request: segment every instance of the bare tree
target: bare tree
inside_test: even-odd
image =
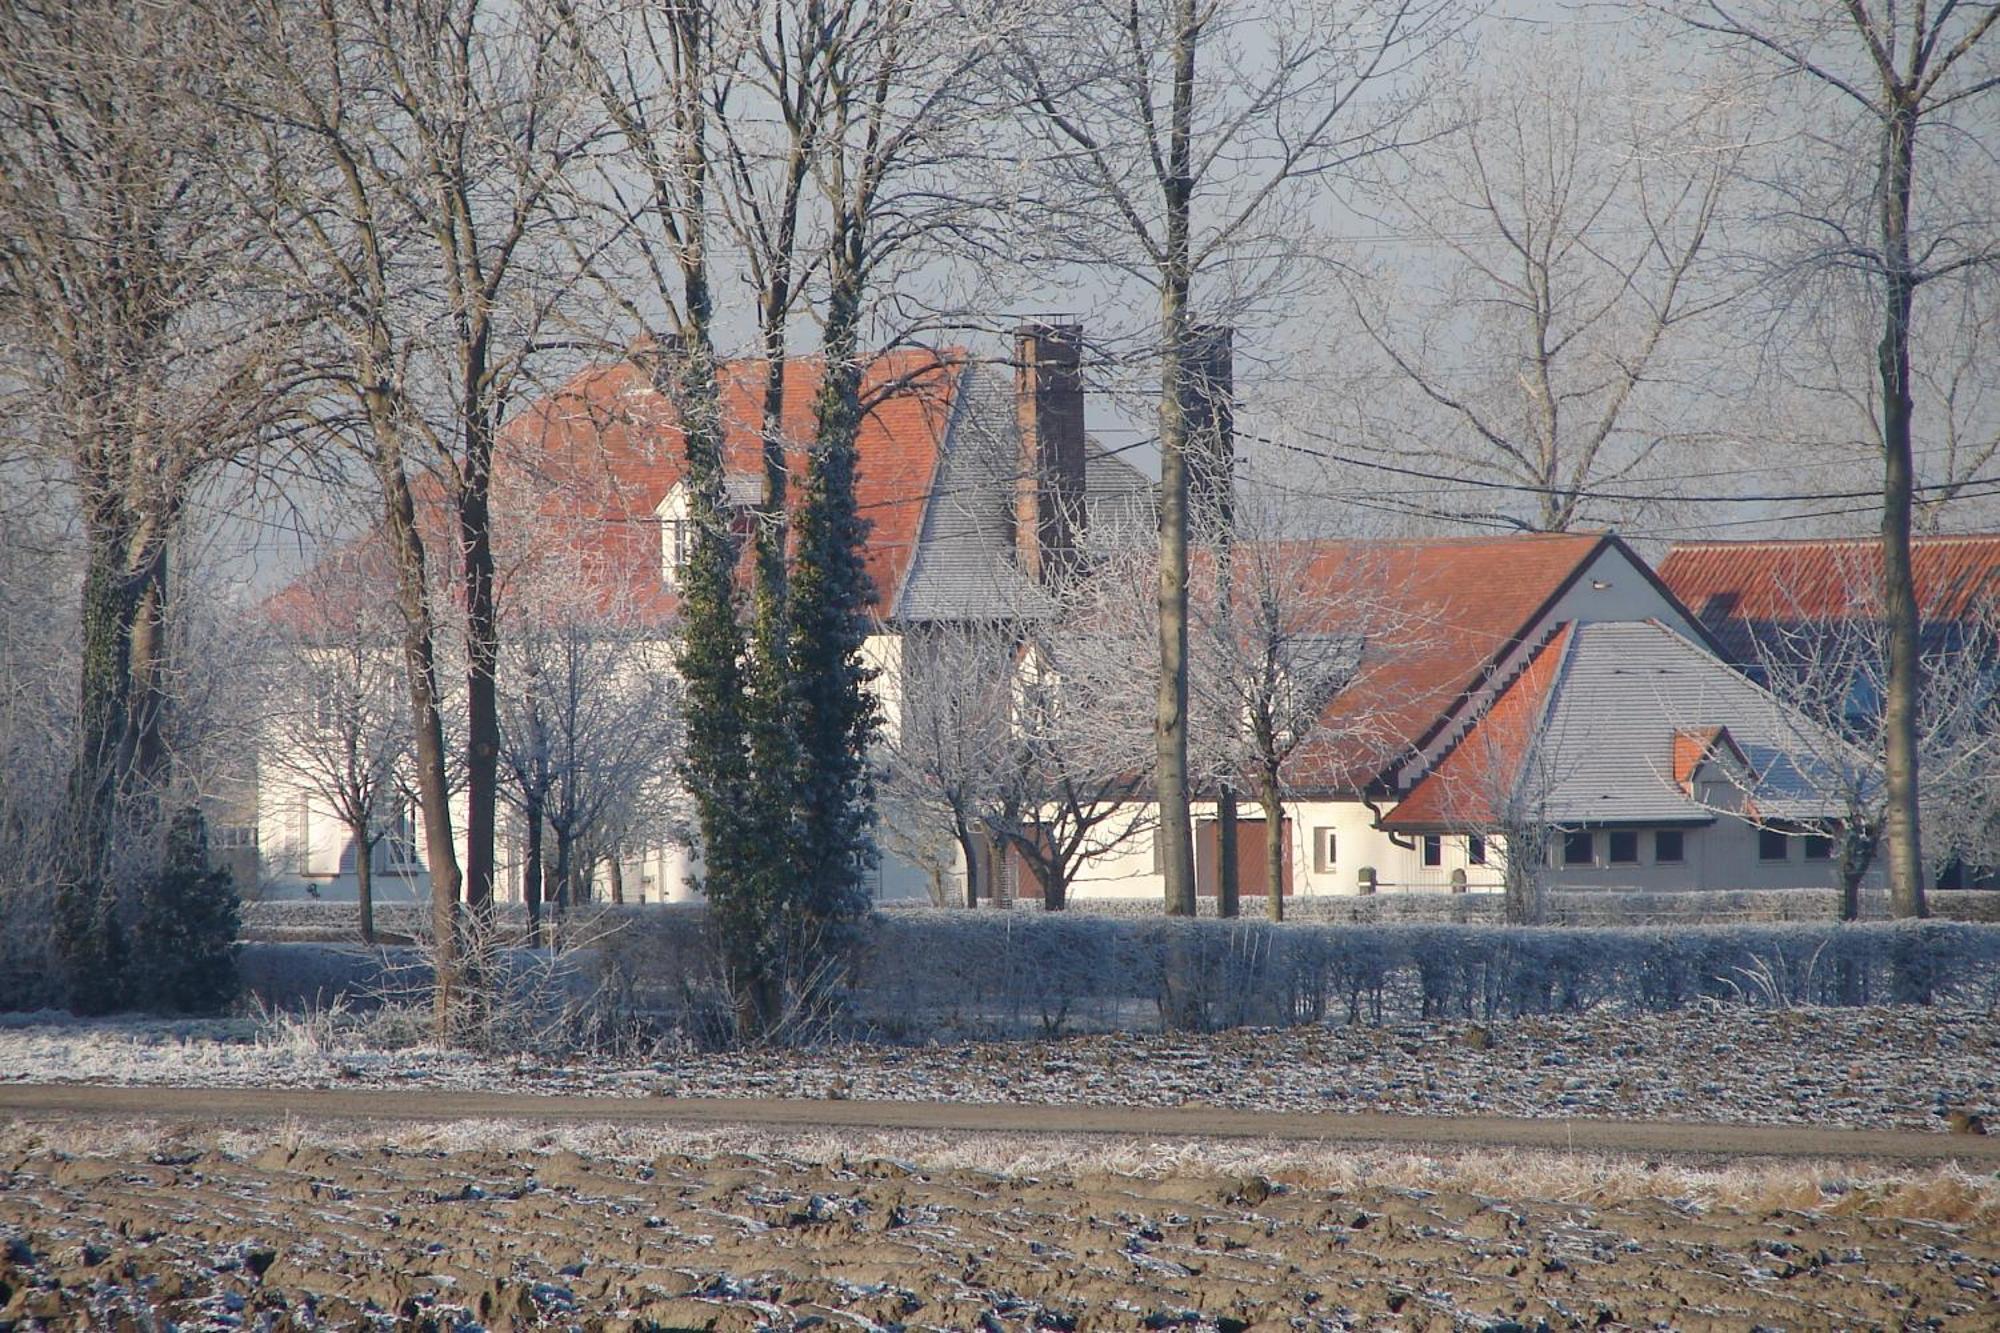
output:
[[[1794,610],[1760,629],[1753,639],[1755,675],[1771,693],[1787,774],[1803,780],[1842,815],[1826,835],[1836,840],[1835,868],[1843,921],[1860,918],[1860,886],[1876,861],[1888,820],[1888,725],[1884,706],[1889,686],[1890,640],[1872,560],[1843,575],[1848,591],[1835,611],[1809,610],[1805,599],[1786,593]],[[1931,875],[1955,860],[1977,863],[1989,857],[1997,807],[1990,775],[2000,716],[1992,672],[2000,651],[1986,607],[1963,618],[1921,625],[1924,688],[1917,728],[1923,819],[1935,829],[1925,870]],[[1754,801],[1766,775],[1747,774],[1743,786]]]
[[[1014,740],[1012,729],[1022,630],[1014,621],[997,621],[913,627],[904,633],[901,703],[880,747],[886,805],[885,834],[901,850],[923,852],[936,842],[939,828],[964,868],[964,907],[995,898],[994,886],[984,878],[988,860],[984,817],[1007,781]]]
[[[1408,102],[1395,91],[1450,29],[1454,8],[1447,0],[1372,0],[1301,10],[1207,0],[1128,4],[1099,0],[1049,14],[1016,56],[1023,97],[1033,112],[1030,131],[1045,155],[1036,206],[1047,211],[1056,258],[1132,277],[1157,296],[1159,316],[1151,344],[1159,365],[1158,438],[1162,461],[1157,588],[1159,665],[1154,727],[1167,912],[1191,916],[1195,903],[1188,755],[1188,509],[1190,424],[1184,383],[1196,300],[1207,319],[1234,323],[1240,311],[1224,308],[1271,280],[1292,248],[1278,214],[1295,224],[1301,182],[1324,180],[1395,144],[1407,121]],[[1213,285],[1196,294],[1198,276]]]
[[[1683,22],[1720,40],[1748,64],[1778,74],[1784,90],[1804,111],[1804,124],[1777,185],[1780,216],[1789,223],[1778,278],[1788,298],[1801,287],[1859,285],[1879,320],[1876,405],[1883,464],[1881,531],[1888,662],[1884,707],[1887,860],[1892,904],[1898,916],[1926,916],[1921,839],[1921,646],[1910,542],[1917,484],[1913,441],[1917,379],[1911,367],[1920,292],[1991,267],[2000,254],[1989,173],[1956,165],[1968,136],[1978,142],[1978,115],[2000,92],[1993,56],[2000,5],[1955,3],[1873,6],[1854,0],[1836,8],[1804,0],[1708,0],[1671,9]]]
[[[542,560],[508,587],[506,644],[513,687],[502,699],[502,758],[510,780],[509,798],[524,816],[527,843],[524,888],[532,939],[540,940],[543,899],[551,897],[560,911],[580,897],[602,849],[611,850],[622,831],[664,823],[668,792],[681,752],[681,717],[668,637],[638,610],[623,572],[586,560],[556,556]],[[554,837],[554,858],[544,858],[543,829]]]
[[[0,343],[0,404],[34,474],[64,477],[82,533],[81,626],[66,842],[58,862],[74,914],[98,911],[115,830],[128,817],[147,824],[155,813],[132,797],[159,794],[170,773],[163,723],[168,706],[169,559],[195,489],[251,444],[274,393],[260,320],[235,283],[247,241],[217,171],[233,147],[209,115],[218,80],[216,51],[201,24],[174,7],[85,0],[9,5],[0,16]]]
[[[371,543],[324,562],[282,595],[263,667],[264,701],[259,766],[269,776],[281,776],[332,812],[346,830],[354,850],[360,936],[366,943],[375,944],[373,877],[375,848],[400,827],[401,780],[412,747],[408,693],[396,647],[398,633],[392,601],[379,595],[379,585],[387,583],[388,562]]]
[[[1144,715],[1130,686],[1130,665],[1138,643],[1088,616],[1049,624],[1030,636],[1022,651],[1004,765],[985,807],[982,822],[1003,848],[1014,853],[1036,881],[1045,911],[1064,910],[1072,884],[1090,857],[1119,849],[1155,824],[1144,800]]]
[[[379,485],[384,533],[394,558],[432,892],[433,929],[441,955],[436,1007],[441,1028],[449,1023],[460,888],[482,921],[491,901],[498,752],[497,684],[498,614],[493,585],[491,481],[498,432],[541,352],[540,332],[570,285],[552,235],[562,180],[590,137],[592,121],[576,119],[544,7],[447,0],[399,4],[338,0],[310,8],[263,0],[248,23],[234,10],[212,18],[239,50],[233,108],[258,141],[238,182],[237,205],[255,215],[279,252],[263,281],[296,303],[310,336],[301,357],[322,390],[308,425],[365,460]],[[438,676],[437,613],[427,584],[440,534],[456,557],[466,633],[467,860],[462,874],[455,850]]]
[[[1434,108],[1443,128],[1387,193],[1383,227],[1418,241],[1375,281],[1352,284],[1351,311],[1395,373],[1414,391],[1413,420],[1379,430],[1381,439],[1412,433],[1493,487],[1436,501],[1450,516],[1503,521],[1529,530],[1560,531],[1634,513],[1630,505],[1593,496],[1650,463],[1673,462],[1720,427],[1721,410],[1689,413],[1690,398],[1704,404],[1701,329],[1735,292],[1710,261],[1716,229],[1742,153],[1729,101],[1709,87],[1662,92],[1636,59],[1620,59],[1597,44],[1562,47],[1543,33],[1529,50],[1492,38],[1482,52],[1483,79]]]
[[[1224,598],[1219,557],[1195,572],[1193,690],[1198,767],[1215,780],[1246,778],[1264,812],[1264,858],[1270,920],[1283,920],[1282,884],[1285,861],[1284,804],[1300,778],[1293,760],[1314,751],[1331,750],[1352,756],[1380,750],[1386,760],[1388,740],[1374,711],[1365,706],[1335,709],[1332,704],[1398,655],[1419,650],[1412,618],[1397,610],[1397,599],[1360,543],[1258,539],[1259,528],[1278,529],[1276,521],[1260,522],[1253,507],[1251,521],[1230,549],[1228,597]]]

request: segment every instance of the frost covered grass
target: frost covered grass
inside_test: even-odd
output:
[[[1153,1140],[1096,1135],[1069,1139],[996,1133],[825,1129],[814,1131],[580,1124],[541,1126],[489,1120],[354,1125],[277,1122],[207,1125],[141,1119],[111,1122],[16,1121],[9,1146],[17,1154],[141,1160],[214,1152],[240,1162],[271,1152],[540,1155],[565,1154],[634,1167],[667,1155],[700,1160],[749,1157],[797,1167],[852,1168],[860,1163],[887,1162],[909,1171],[971,1171],[1010,1181],[1101,1174],[1139,1181],[1256,1178],[1281,1186],[1340,1192],[1383,1190],[1449,1191],[1497,1199],[1533,1199],[1600,1206],[1659,1201],[1685,1209],[1829,1211],[1876,1217],[1922,1218],[1958,1224],[2000,1224],[2000,1173],[1971,1173],[1954,1164],[1919,1169],[1838,1161],[1755,1161],[1708,1165],[1591,1154],[1488,1149],[1440,1152],[1323,1146],[1293,1141],[1222,1139]]]
[[[1978,1010],[1942,1006],[1758,1009],[1706,1004],[1675,1012],[1554,1014],[1484,1024],[1456,1021],[1382,1027],[1333,1025],[1193,1034],[1084,1035],[1033,1041],[837,1045],[811,1049],[719,1051],[664,1045],[643,1056],[567,1058],[485,1056],[423,1044],[423,1016],[392,1010],[276,1015],[262,1026],[65,1020],[0,1029],[0,1080],[243,1087],[433,1088],[615,1097],[783,1098],[1041,1106],[1193,1107],[1295,1113],[1350,1111],[1945,1131],[1954,1112],[2000,1120],[2000,1031]]]

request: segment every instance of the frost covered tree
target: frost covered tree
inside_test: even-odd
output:
[[[9,483],[41,482],[76,521],[83,551],[77,618],[80,625],[62,845],[50,850],[61,895],[59,934],[78,978],[102,975],[100,928],[118,915],[113,863],[124,844],[151,843],[159,834],[172,761],[165,738],[169,705],[170,556],[185,529],[191,496],[226,463],[250,447],[279,388],[271,379],[262,309],[236,283],[251,242],[220,177],[236,141],[214,121],[220,66],[203,24],[177,7],[108,0],[8,5],[0,15],[0,348],[0,394],[10,444],[23,450]]]
[[[391,582],[386,557],[371,543],[320,563],[272,608],[278,623],[271,628],[264,652],[261,766],[322,804],[341,822],[354,849],[359,932],[364,943],[375,944],[373,863],[375,849],[396,828],[412,744],[408,695],[397,648],[400,628],[384,585]]]
[[[1754,638],[1754,674],[1771,693],[1789,770],[1805,780],[1842,818],[1827,833],[1835,843],[1834,867],[1843,921],[1860,919],[1860,886],[1876,862],[1888,825],[1889,726],[1884,706],[1889,684],[1890,642],[1873,561],[1860,561],[1843,575],[1847,590],[1835,611],[1813,610],[1804,598],[1783,593],[1793,608],[1760,627]],[[1936,835],[1927,841],[1927,877],[1954,862],[1983,866],[1996,860],[1996,833],[2000,833],[2000,793],[1992,779],[1995,746],[2000,743],[2000,693],[1994,678],[2000,650],[1989,607],[1978,604],[1957,618],[1921,621],[1923,689],[1917,724],[1921,815]],[[1756,799],[1757,775],[1747,775],[1744,795]]]
[[[671,669],[672,648],[662,626],[650,623],[620,579],[591,561],[551,554],[511,579],[504,608],[510,686],[502,701],[502,755],[510,799],[522,816],[525,830],[524,889],[531,939],[540,940],[544,900],[553,901],[559,912],[585,894],[601,850],[614,851],[620,833],[631,827],[657,827],[668,812],[669,788],[683,750],[680,693]],[[555,843],[551,857],[544,846],[544,831]]]
[[[298,431],[363,462],[377,484],[381,529],[393,561],[414,740],[414,782],[422,809],[432,887],[432,929],[440,954],[435,1008],[441,1033],[448,1032],[457,977],[461,888],[478,926],[491,905],[498,766],[498,636],[491,485],[501,429],[547,351],[552,315],[572,293],[579,261],[566,240],[569,172],[596,135],[595,115],[581,114],[546,6],[474,0],[332,0],[316,7],[260,0],[248,10],[205,6],[216,37],[233,51],[225,109],[252,140],[234,175],[236,206],[254,218],[272,250],[255,282],[295,314],[299,371],[317,390]],[[454,573],[465,636],[465,865],[457,857],[439,678],[439,611],[430,582],[439,563]]]
[[[1360,701],[1366,676],[1380,663],[1420,647],[1412,618],[1395,611],[1395,599],[1360,544],[1258,539],[1259,529],[1277,530],[1276,519],[1253,512],[1230,547],[1226,572],[1219,549],[1197,567],[1194,582],[1193,704],[1198,769],[1215,781],[1244,781],[1264,812],[1264,859],[1270,920],[1283,919],[1284,803],[1294,787],[1294,758],[1321,749],[1356,755],[1385,747],[1375,708],[1361,702],[1347,709],[1332,706],[1343,692]]]
[[[1922,647],[1910,542],[1916,505],[1917,333],[1941,291],[1991,273],[2000,256],[1991,154],[1975,151],[2000,95],[1994,52],[2000,48],[2000,6],[1989,4],[1827,5],[1811,0],[1701,0],[1659,7],[1714,40],[1749,73],[1772,76],[1794,112],[1796,131],[1768,181],[1777,225],[1765,243],[1780,304],[1795,305],[1814,293],[1868,310],[1878,335],[1872,354],[1874,382],[1863,394],[1882,461],[1882,606],[1888,654],[1882,706],[1885,744],[1885,854],[1893,909],[1898,916],[1926,916],[1921,828]]]
[[[988,866],[985,814],[1007,777],[1022,631],[1011,619],[912,628],[904,634],[901,715],[881,746],[884,795],[888,808],[885,835],[895,840],[899,851],[914,851],[931,862],[938,829],[964,869],[964,907],[995,898],[995,886],[985,878]],[[934,873],[940,877],[949,867],[948,861]]]
[[[1186,379],[1197,306],[1203,319],[1234,324],[1285,278],[1307,197],[1302,184],[1332,181],[1363,158],[1394,148],[1404,131],[1419,67],[1457,22],[1451,0],[1360,0],[1305,9],[1228,0],[1095,1],[1049,11],[1010,55],[1042,177],[1033,188],[1047,228],[1039,240],[1054,261],[1128,277],[1157,301],[1158,317],[1146,342],[1158,369],[1158,440],[1162,459],[1156,590],[1157,622],[1154,789],[1158,801],[1167,913],[1191,916],[1196,910],[1189,774],[1189,418]]]

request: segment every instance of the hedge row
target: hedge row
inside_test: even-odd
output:
[[[1601,1005],[1668,1011],[1702,1000],[1770,1006],[1943,1000],[1992,1007],[2000,998],[2000,927],[1954,923],[1788,924],[1626,928],[1527,928],[1481,925],[1365,925],[1111,918],[1066,914],[900,911],[871,918],[852,961],[837,1026],[846,1033],[894,1040],[1155,1028],[1173,1006],[1205,1026],[1272,1026],[1324,1021],[1373,1023],[1581,1012]],[[706,918],[699,908],[649,909],[599,917],[611,929],[598,946],[631,1007],[704,1036],[726,1027],[727,1004],[711,961]]]

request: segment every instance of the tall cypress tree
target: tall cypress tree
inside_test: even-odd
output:
[[[863,661],[873,589],[862,552],[870,526],[858,511],[855,494],[861,370],[857,349],[859,293],[857,283],[837,283],[830,306],[825,369],[816,405],[815,444],[797,523],[796,567],[792,583],[792,719],[797,742],[796,926],[804,930],[804,954],[796,963],[817,970],[839,938],[839,925],[865,913],[869,899],[865,876],[876,864],[874,786],[867,753],[880,725],[879,707],[868,687],[874,673]]]
[[[722,433],[713,357],[704,337],[680,351],[673,392],[683,431],[693,540],[680,573],[681,631],[676,660],[685,693],[685,748],[680,770],[695,806],[704,860],[703,886],[733,991],[739,1029],[748,1036],[765,1030],[773,1016],[771,923],[777,904],[770,900],[767,879],[754,873],[758,857],[744,718],[743,635],[738,621],[734,577],[738,547],[724,508]]]

